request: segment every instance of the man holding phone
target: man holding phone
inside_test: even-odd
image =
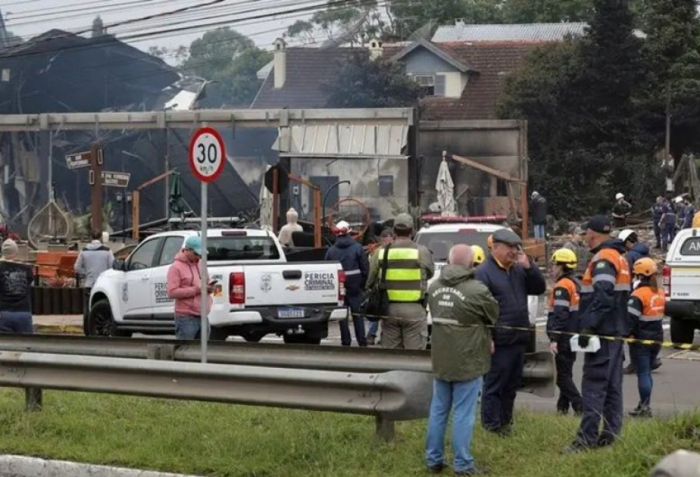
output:
[[[202,254],[201,239],[198,235],[186,238],[183,249],[176,256],[167,273],[166,284],[168,297],[175,300],[175,327],[177,339],[190,340],[199,339],[201,332],[201,268],[200,259]],[[210,296],[215,291],[216,279],[208,284],[207,292]],[[211,308],[212,300],[209,296],[207,310]]]

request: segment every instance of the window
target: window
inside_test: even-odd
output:
[[[176,236],[172,237],[166,237],[162,250],[159,262],[158,261],[159,266],[169,265],[173,262],[176,255],[182,248],[184,238],[180,236]]]
[[[680,251],[681,255],[690,256],[696,256],[700,255],[700,237],[690,237],[683,242],[683,243]]]
[[[161,242],[161,239],[153,239],[142,243],[132,254],[129,259],[129,265],[128,270],[140,270],[149,268],[153,266],[155,255]]]
[[[427,96],[445,96],[446,83],[446,79],[445,75],[415,75],[413,78],[420,86],[424,95]]]
[[[393,176],[389,175],[379,175],[379,195],[382,197],[386,197],[393,196]]]
[[[207,245],[208,255],[208,261],[254,260],[275,260],[280,258],[279,252],[272,238],[268,237],[258,237],[237,236],[233,237],[209,237]]]
[[[496,178],[496,196],[501,197],[507,197],[508,195],[508,184],[505,180],[498,178]]]
[[[487,251],[487,240],[491,233],[481,232],[469,227],[466,227],[456,232],[425,232],[417,235],[415,240],[417,244],[426,246],[430,250],[433,255],[434,262],[446,262],[448,257],[449,251],[453,246],[458,244],[473,245],[478,245]]]
[[[425,96],[435,96],[435,75],[416,75],[413,80],[418,83],[422,90]]]

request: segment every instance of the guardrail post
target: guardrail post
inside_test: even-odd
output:
[[[38,411],[43,408],[43,391],[41,388],[33,387],[25,388],[25,410],[29,412]]]
[[[392,441],[395,436],[395,422],[391,420],[387,419],[382,416],[377,416],[375,420],[376,426],[376,436],[380,439],[384,441]]]
[[[170,361],[174,360],[175,345],[149,344],[147,346],[147,359],[161,360]]]

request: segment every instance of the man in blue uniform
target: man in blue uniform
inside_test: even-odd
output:
[[[656,243],[656,247],[654,248],[661,249],[661,228],[660,224],[664,209],[664,197],[658,196],[655,203],[651,209],[653,220],[653,227]]]

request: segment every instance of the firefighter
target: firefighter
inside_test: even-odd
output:
[[[576,354],[571,350],[570,341],[571,337],[576,330],[577,323],[581,284],[574,277],[574,273],[577,267],[577,255],[569,249],[562,248],[554,252],[551,261],[553,265],[553,272],[557,281],[550,294],[547,330],[550,341],[550,351],[555,354],[556,374],[556,383],[560,393],[557,405],[557,411],[561,414],[567,415],[571,406],[576,415],[580,415],[582,411],[582,398],[573,380],[573,365],[576,359]]]
[[[663,327],[662,322],[664,314],[665,300],[664,290],[658,286],[657,277],[657,266],[652,258],[643,258],[634,263],[633,269],[634,275],[640,282],[628,301],[628,314],[630,325],[630,337],[642,340],[663,341]],[[660,344],[648,345],[633,343],[629,346],[634,349],[635,366],[638,382],[638,388],[640,399],[638,406],[629,414],[634,417],[653,417],[650,405],[653,383],[651,371],[661,348]]]
[[[412,239],[414,224],[413,218],[409,214],[401,213],[394,218],[395,241],[391,245],[381,249],[371,257],[369,278],[366,287],[370,290],[378,278],[383,256],[388,253],[388,262],[386,278],[387,293],[389,301],[389,317],[382,319],[382,347],[392,349],[425,349],[428,335],[426,305],[427,282],[434,275],[434,264],[431,253],[426,247],[416,244]]]
[[[622,241],[610,238],[612,227],[607,216],[600,215],[592,217],[586,227],[586,242],[594,255],[585,272],[581,289],[579,316],[579,330],[578,344],[583,348],[589,347],[590,335],[602,335],[621,338],[628,336],[627,307],[631,285],[631,277]],[[587,449],[594,449],[612,445],[620,435],[623,419],[622,385],[623,381],[623,341],[601,339],[599,350],[585,353],[582,386],[583,415],[575,441],[564,450],[568,452],[577,452]],[[603,420],[602,433],[599,427]]]
[[[477,245],[472,245],[471,247],[473,251],[474,256],[473,257],[473,266],[475,267],[481,264],[485,261],[485,253],[482,247],[481,247]]]

